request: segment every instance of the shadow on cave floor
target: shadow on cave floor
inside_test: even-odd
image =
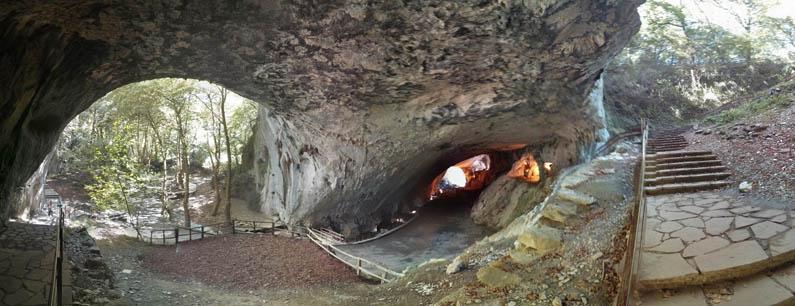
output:
[[[418,210],[419,217],[405,227],[385,237],[363,244],[355,245],[337,246],[341,249],[352,254],[377,262],[396,271],[402,271],[408,267],[417,265],[434,258],[442,258],[451,260],[472,244],[493,232],[485,227],[474,223],[470,216],[471,200],[441,200],[430,202]]]

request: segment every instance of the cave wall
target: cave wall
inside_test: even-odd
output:
[[[261,137],[257,138],[256,182],[262,187],[261,208],[291,222],[336,224],[351,231],[371,225],[398,208],[400,200],[443,155],[455,149],[498,147],[521,142],[544,147],[549,160],[564,166],[577,160],[577,148],[591,140],[599,124],[585,98],[607,61],[619,52],[641,25],[635,9],[643,0],[557,0],[535,1],[503,0],[428,1],[292,0],[172,0],[154,1],[68,0],[54,1],[35,0],[3,3],[0,13],[0,133],[0,220],[6,220],[12,191],[23,184],[38,167],[68,121],[110,90],[132,82],[161,77],[188,77],[213,81],[259,103]]]
[[[44,201],[44,196],[47,177],[49,173],[57,162],[55,149],[45,156],[45,158],[40,165],[22,186],[18,187],[16,191],[12,194],[12,201],[10,202],[9,215],[17,217],[22,219],[27,220],[33,217],[38,213],[46,213],[46,211],[40,212],[40,206]]]

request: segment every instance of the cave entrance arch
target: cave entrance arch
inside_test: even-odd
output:
[[[126,85],[116,89],[101,98],[71,121],[61,134],[52,157],[40,166],[50,178],[47,184],[54,188],[64,188],[74,201],[67,208],[71,215],[93,214],[94,206],[103,210],[114,209],[134,227],[147,228],[160,226],[181,225],[192,220],[191,225],[224,223],[224,214],[249,216],[251,220],[260,220],[266,217],[250,217],[256,214],[246,202],[256,203],[248,171],[251,161],[243,162],[244,155],[251,156],[249,142],[258,110],[253,103],[220,86],[199,80],[173,79],[155,79]],[[223,197],[230,193],[230,202]],[[235,204],[234,212],[229,203]],[[231,171],[233,180],[229,181]]]
[[[103,0],[32,1],[9,2],[0,7],[0,84],[4,84],[0,100],[0,220],[6,220],[11,199],[53,147],[61,131],[71,119],[112,89],[137,81],[166,77],[188,77],[212,81],[264,105],[260,121],[264,136],[256,142],[264,168],[257,174],[261,189],[263,211],[279,215],[286,223],[333,224],[350,233],[365,230],[393,213],[414,185],[413,179],[432,168],[437,160],[457,145],[487,145],[547,140],[547,154],[563,167],[575,158],[579,147],[591,141],[598,124],[584,99],[607,61],[625,45],[641,24],[635,10],[642,1],[614,2],[579,0],[527,5],[520,1],[419,3],[414,2],[298,1],[205,1],[123,2]]]

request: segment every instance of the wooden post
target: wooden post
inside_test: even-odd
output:
[[[382,275],[383,279],[381,281],[382,284],[386,282],[387,277],[387,273],[385,270]]]
[[[234,219],[232,222],[232,234],[236,234],[235,223]]]
[[[271,222],[271,227],[272,235],[275,235],[275,222]]]
[[[162,245],[166,245],[166,242],[165,231],[161,231],[163,243]]]
[[[362,262],[361,258],[358,258],[356,273],[357,273],[357,276],[360,276],[361,272],[360,273],[361,268],[361,264]]]
[[[205,230],[203,224],[201,227],[201,239],[202,239],[204,238],[204,234]]]
[[[178,244],[179,234],[179,228],[177,227],[176,226],[174,231],[175,233],[175,245]]]
[[[193,227],[189,228],[189,241],[192,241],[192,234],[193,228],[191,228]]]
[[[256,225],[255,221],[252,221],[252,232],[256,232]]]

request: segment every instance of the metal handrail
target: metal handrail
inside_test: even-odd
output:
[[[48,300],[48,305],[62,305],[63,293],[63,262],[64,238],[63,240],[64,232],[64,214],[61,202],[59,197],[58,210],[59,212],[57,221],[58,225],[57,229],[56,238],[55,256],[53,266],[52,284]]]
[[[647,144],[648,144],[648,123],[646,119],[641,119],[642,137],[640,163],[638,172],[639,174],[635,191],[635,206],[632,214],[637,218],[631,224],[627,245],[624,270],[624,277],[622,277],[617,301],[616,305],[630,305],[638,280],[639,265],[641,258],[641,250],[646,218],[646,202],[644,190],[645,180]]]

